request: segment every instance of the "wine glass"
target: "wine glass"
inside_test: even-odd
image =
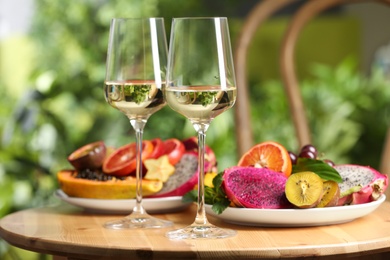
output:
[[[128,117],[136,135],[136,203],[131,214],[121,219],[108,222],[103,225],[107,228],[117,229],[138,228],[158,228],[171,226],[172,222],[156,218],[149,215],[142,206],[142,152],[143,130],[149,117],[154,113],[162,108],[165,104],[162,92],[162,87],[165,83],[165,78],[167,58],[167,45],[163,18],[114,18],[111,22],[106,65],[105,92],[105,97],[108,104],[122,112]]]
[[[198,186],[197,215],[193,224],[183,228],[167,232],[166,236],[170,239],[224,238],[234,236],[237,231],[220,228],[208,222],[205,211],[204,202],[204,163],[206,131],[214,118],[234,105],[237,93],[236,88],[233,62],[231,50],[227,18],[173,18],[168,58],[167,83],[163,90],[166,101],[172,109],[188,118],[197,132],[198,136],[199,169]]]

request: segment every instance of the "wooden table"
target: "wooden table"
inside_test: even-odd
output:
[[[348,256],[354,259],[390,259],[390,202],[385,202],[374,212],[365,217],[344,224],[316,227],[288,228],[271,228],[249,227],[227,224],[213,217],[209,217],[210,222],[218,225],[235,229],[239,232],[236,237],[227,239],[171,241],[164,236],[165,232],[172,228],[162,229],[130,230],[109,230],[102,227],[103,222],[122,216],[89,214],[78,208],[63,204],[51,207],[37,208],[20,211],[9,215],[0,220],[0,236],[12,245],[32,251],[56,255],[53,259],[194,259],[198,258],[207,259],[289,258],[318,257],[326,259],[343,259]],[[183,212],[157,215],[159,217],[171,220],[176,224],[173,228],[183,227],[193,222],[196,207],[192,206]]]

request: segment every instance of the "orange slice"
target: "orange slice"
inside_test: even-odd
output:
[[[261,168],[267,168],[283,174],[287,177],[291,175],[292,167],[291,159],[287,150],[284,146],[276,142],[272,141],[266,141],[258,144],[254,146],[239,159],[238,166],[251,166]]]

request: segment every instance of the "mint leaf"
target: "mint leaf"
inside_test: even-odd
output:
[[[331,180],[340,183],[343,181],[339,173],[333,167],[321,160],[312,159],[308,158],[298,158],[297,164],[293,166],[292,173],[295,173],[305,171],[310,171],[315,173],[325,180]]]

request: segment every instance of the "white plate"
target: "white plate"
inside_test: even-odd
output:
[[[304,209],[260,209],[236,208],[228,207],[222,214],[218,215],[211,209],[211,205],[206,205],[206,212],[209,214],[229,223],[248,226],[290,227],[318,226],[344,223],[365,216],[372,212],[382,204],[385,200],[387,196],[383,195],[376,201],[358,205],[354,205],[335,207]]]
[[[122,199],[118,200],[94,199],[70,197],[66,194],[60,189],[55,191],[55,196],[68,203],[72,205],[80,207],[84,209],[89,212],[104,214],[129,214],[132,210],[135,205],[135,199]],[[142,200],[142,204],[145,209],[148,213],[159,213],[176,212],[184,209],[190,205],[190,203],[182,203],[182,196],[173,196],[175,197],[155,198],[145,198]]]

